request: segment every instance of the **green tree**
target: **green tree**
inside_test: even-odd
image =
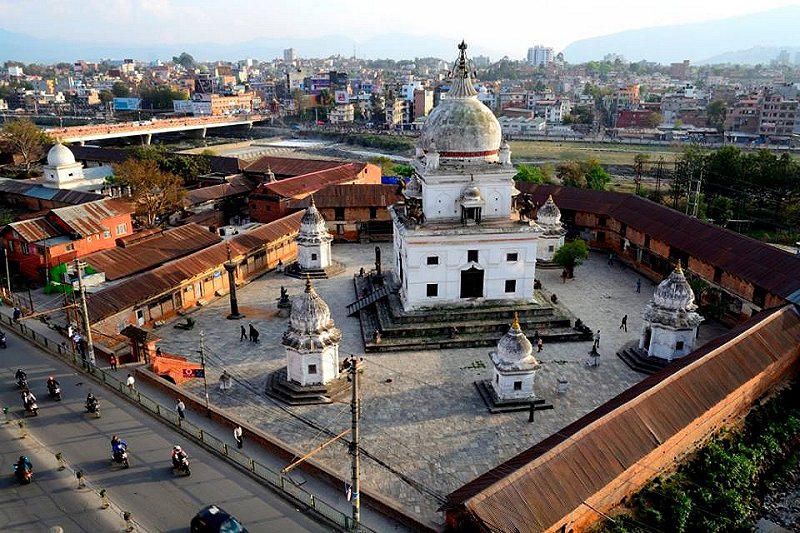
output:
[[[175,90],[168,86],[159,86],[149,89],[143,89],[139,92],[142,99],[142,107],[152,109],[173,110],[173,100],[187,100],[189,96],[183,91]]]
[[[376,165],[380,166],[382,171],[382,175],[390,175],[394,170],[395,165],[389,157],[383,156],[377,156],[369,159],[368,162]]]
[[[574,268],[580,265],[588,257],[589,251],[587,243],[581,239],[576,240],[566,243],[557,250],[556,250],[553,261],[560,266],[566,269],[570,278],[574,277]]]
[[[184,195],[183,180],[180,176],[162,171],[155,160],[139,160],[128,158],[122,163],[114,166],[114,172],[118,182],[131,187],[132,193],[132,199],[136,208],[136,214],[144,219],[148,226],[153,226],[158,217],[171,213],[181,208]]]
[[[402,165],[398,164],[394,165],[392,170],[395,175],[401,176],[405,178],[409,178],[415,173],[414,168],[408,165]]]
[[[612,178],[604,168],[600,164],[597,160],[592,159],[582,164],[584,168],[584,173],[587,187],[594,190],[605,190],[607,185],[611,183]]]
[[[723,131],[727,110],[725,100],[717,99],[708,104],[706,111],[708,126],[715,128],[719,131]]]
[[[191,69],[195,67],[196,63],[194,59],[191,55],[186,52],[182,52],[179,56],[174,56],[172,59],[173,63],[183,66],[187,70]]]
[[[561,181],[564,186],[583,188],[586,188],[586,178],[580,164],[576,162],[565,162],[557,165],[555,170],[557,178]]]
[[[663,123],[664,119],[662,115],[656,112],[653,112],[648,115],[647,120],[647,124],[649,128],[656,128]]]
[[[18,154],[22,156],[25,166],[26,172],[30,172],[33,163],[40,160],[44,154],[44,145],[53,142],[49,136],[28,119],[8,121],[0,131],[10,147],[12,154]]]
[[[107,90],[103,90],[99,92],[99,98],[102,104],[106,105],[112,101],[114,97],[114,95],[111,91]]]
[[[513,177],[514,181],[530,182],[535,183],[544,183],[545,179],[543,174],[539,167],[522,164],[517,165],[517,174]]]
[[[130,88],[124,83],[120,81],[116,81],[112,86],[111,91],[115,97],[125,98],[130,96]]]

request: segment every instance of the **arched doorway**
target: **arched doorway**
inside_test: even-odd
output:
[[[472,298],[483,297],[484,271],[473,266],[467,270],[461,272],[461,279],[460,298]]]

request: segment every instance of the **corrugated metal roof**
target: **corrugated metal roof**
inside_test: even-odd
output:
[[[286,235],[293,235],[298,232],[303,212],[298,212],[234,237],[224,243],[219,243],[146,272],[134,276],[91,295],[88,300],[89,315],[92,323],[97,322],[175,288],[185,281],[222,264],[227,261],[226,243],[230,245],[232,257],[239,257],[262,246],[268,242],[277,240]]]
[[[328,186],[358,179],[358,174],[363,170],[364,165],[353,163],[348,163],[335,168],[314,172],[263,184],[256,189],[256,194],[263,194],[276,195],[283,198],[291,198],[300,199],[318,190]]]
[[[132,213],[133,209],[124,202],[110,199],[99,200],[99,201],[52,209],[51,213],[57,217],[75,232],[83,236],[87,236],[97,234],[109,229],[103,224],[107,219],[128,213]]]
[[[254,189],[256,185],[249,179],[243,176],[235,176],[225,183],[204,187],[188,191],[184,200],[184,206],[190,206],[200,204],[206,202],[248,193]]]
[[[26,194],[24,193],[33,187],[39,186],[31,180],[14,180],[6,178],[0,178],[0,192],[16,194]]]
[[[484,474],[450,494],[445,508],[464,508],[494,531],[541,531],[555,525],[586,500],[677,433],[690,425],[777,360],[790,357],[797,358],[800,353],[800,316],[792,305],[765,311],[749,321],[714,340],[692,354],[644,380],[545,440]]]
[[[315,205],[319,208],[347,207],[351,208],[363,207],[388,206],[403,199],[403,197],[396,194],[397,185],[367,184],[348,184],[346,185],[331,185],[313,193]],[[303,199],[291,201],[287,206],[291,209],[306,209],[310,203],[310,196]]]
[[[31,243],[55,237],[61,235],[61,231],[52,224],[44,217],[37,218],[10,223],[7,227],[18,233],[22,240]]]
[[[41,186],[37,186],[29,189],[24,193],[25,196],[42,199],[49,200],[53,198],[58,192],[58,189],[45,187]]]
[[[86,257],[85,261],[96,270],[105,273],[107,280],[117,280],[152,268],[213,245],[221,241],[221,237],[196,224],[189,224],[165,231],[159,235],[150,237],[137,242],[126,241],[126,248],[119,247],[94,253]],[[136,234],[128,237],[136,238]]]
[[[51,199],[56,202],[73,205],[96,201],[106,198],[105,196],[101,194],[74,190],[59,189],[57,193]]]
[[[634,195],[557,186],[517,183],[517,188],[533,195],[534,200],[541,205],[551,193],[556,204],[561,210],[580,211],[609,216],[658,240],[665,242],[697,259],[716,266],[729,273],[777,295],[786,298],[800,288],[800,257],[740,234],[688,216],[667,207]]]
[[[72,145],[68,147],[78,161],[88,161],[110,163],[121,163],[127,158],[129,151],[125,149],[107,148]],[[248,164],[238,158],[219,156],[208,156],[196,154],[191,154],[169,153],[168,156],[180,156],[192,158],[197,158],[202,157],[208,159],[211,170],[211,172],[216,172],[230,174],[238,173]]]
[[[93,201],[101,200],[106,197],[100,194],[63,189],[57,189],[45,187],[34,180],[15,180],[0,178],[0,193],[12,194],[50,200],[60,203],[73,205]]]
[[[264,156],[252,162],[245,168],[245,172],[250,173],[266,173],[270,170],[278,177],[292,177],[336,168],[348,163],[343,161],[327,160],[321,160]]]

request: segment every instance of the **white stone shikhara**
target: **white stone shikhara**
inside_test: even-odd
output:
[[[311,282],[307,279],[304,293],[294,298],[292,303],[289,326],[283,336],[282,343],[285,347],[287,360],[287,380],[303,386],[328,383],[339,376],[339,344],[342,334],[331,319],[329,307],[313,288]]]
[[[325,269],[331,265],[331,242],[333,238],[327,230],[324,218],[316,207],[312,196],[310,204],[301,220],[300,229],[296,238],[297,248],[298,265],[302,270]]]
[[[639,347],[647,351],[650,356],[670,360],[684,356],[692,352],[696,342],[698,325],[705,319],[694,311],[697,307],[694,302],[694,293],[686,279],[679,262],[674,271],[659,284],[650,303],[646,306],[642,314],[644,321]]]
[[[517,172],[512,164],[508,145],[502,142],[499,123],[492,112],[478,100],[467,66],[466,46],[463,42],[452,75],[452,88],[428,117],[418,142],[416,159],[411,162],[416,172],[404,193],[406,201],[389,208],[394,224],[394,274],[400,286],[400,297],[406,311],[424,308],[476,304],[489,300],[512,304],[532,302],[539,228],[534,221],[521,221],[512,207],[514,195],[518,193],[512,179]]]
[[[542,234],[539,237],[539,243],[537,249],[537,259],[541,261],[552,261],[556,251],[564,244],[566,230],[561,222],[561,213],[550,195],[544,205],[539,209],[535,220],[542,230]]]
[[[491,381],[491,385],[500,400],[520,400],[531,399],[535,398],[534,387],[535,375],[540,365],[533,354],[533,347],[520,328],[517,316],[506,335],[499,340],[496,351],[489,354],[494,370]]]

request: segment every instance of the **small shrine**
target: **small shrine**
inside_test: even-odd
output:
[[[536,218],[537,225],[542,229],[537,250],[537,262],[552,262],[556,252],[560,247],[564,245],[566,231],[561,221],[561,214],[559,209],[553,200],[552,195],[550,195],[545,203],[538,211]]]
[[[489,357],[493,367],[493,371],[491,379],[474,383],[491,413],[526,410],[531,409],[532,404],[536,404],[536,409],[549,409],[553,406],[545,406],[543,400],[537,400],[534,390],[535,376],[537,371],[541,366],[533,354],[533,345],[521,329],[518,317],[515,313],[514,319],[508,331],[498,342],[496,351],[490,352]]]
[[[346,390],[346,375],[342,373],[339,358],[339,343],[341,339],[341,331],[335,327],[328,305],[317,293],[311,284],[311,280],[307,279],[304,293],[292,298],[289,323],[281,341],[286,353],[286,368],[269,376],[266,393],[293,405],[327,403],[331,403],[335,394]]]
[[[42,167],[43,175],[41,184],[45,187],[57,189],[68,189],[91,192],[103,193],[107,177],[114,174],[110,166],[93,167],[84,169],[83,165],[75,159],[74,155],[70,149],[61,143],[56,143],[49,151],[47,157],[47,164]]]
[[[325,219],[317,208],[311,195],[311,201],[301,220],[299,232],[295,240],[297,244],[297,261],[284,270],[287,276],[298,277],[326,278],[343,271],[342,265],[332,260],[331,245],[333,238],[327,229]]]
[[[644,322],[638,348],[646,351],[650,357],[657,357],[668,361],[685,356],[694,350],[699,324],[705,319],[695,312],[694,293],[685,276],[679,261],[672,273],[658,285],[651,301],[645,308],[642,314]]]

